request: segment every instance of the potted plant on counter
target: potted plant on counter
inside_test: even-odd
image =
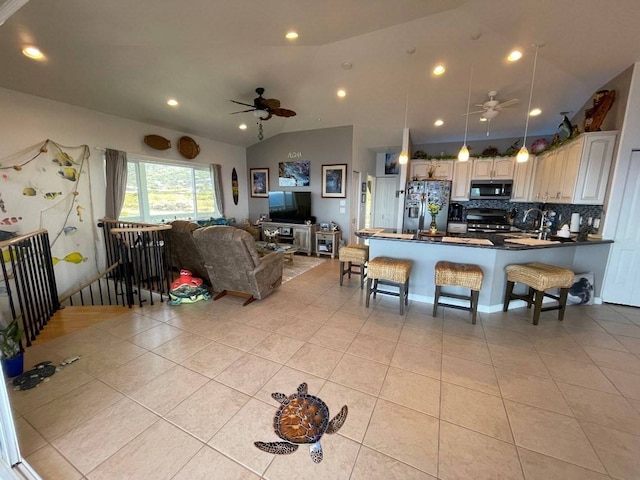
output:
[[[3,370],[7,377],[14,377],[23,373],[24,363],[24,353],[22,347],[21,341],[24,333],[18,322],[20,316],[9,322],[5,327],[0,327],[0,353]]]

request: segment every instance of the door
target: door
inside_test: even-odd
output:
[[[398,203],[399,199],[396,196],[398,178],[394,177],[377,177],[374,200],[373,228],[396,228]]]
[[[349,238],[345,238],[346,243],[357,243],[357,239],[355,232],[361,228],[362,228],[362,214],[364,207],[364,203],[361,201],[363,192],[361,186],[361,174],[353,169],[351,177],[351,205],[350,234]]]
[[[640,149],[632,152],[631,160],[624,187],[620,211],[603,283],[602,299],[606,302],[640,307],[640,291],[638,286],[640,282],[640,223],[637,219],[640,212]]]

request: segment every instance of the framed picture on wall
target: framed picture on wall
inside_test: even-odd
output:
[[[268,197],[269,187],[269,168],[250,168],[251,193],[251,197]]]
[[[346,198],[346,186],[347,164],[334,164],[332,165],[322,165],[322,197],[331,198]]]

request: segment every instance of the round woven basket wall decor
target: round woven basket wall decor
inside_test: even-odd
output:
[[[178,141],[178,150],[180,154],[184,157],[188,159],[194,159],[200,152],[200,148],[198,144],[192,138],[187,136],[182,136]]]

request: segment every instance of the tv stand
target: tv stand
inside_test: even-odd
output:
[[[272,230],[278,228],[278,243],[288,243],[296,246],[300,252],[305,252],[309,256],[313,253],[315,245],[315,234],[319,228],[318,224],[310,224],[312,225],[293,223],[269,222],[262,222],[261,225],[263,233],[265,229]]]

